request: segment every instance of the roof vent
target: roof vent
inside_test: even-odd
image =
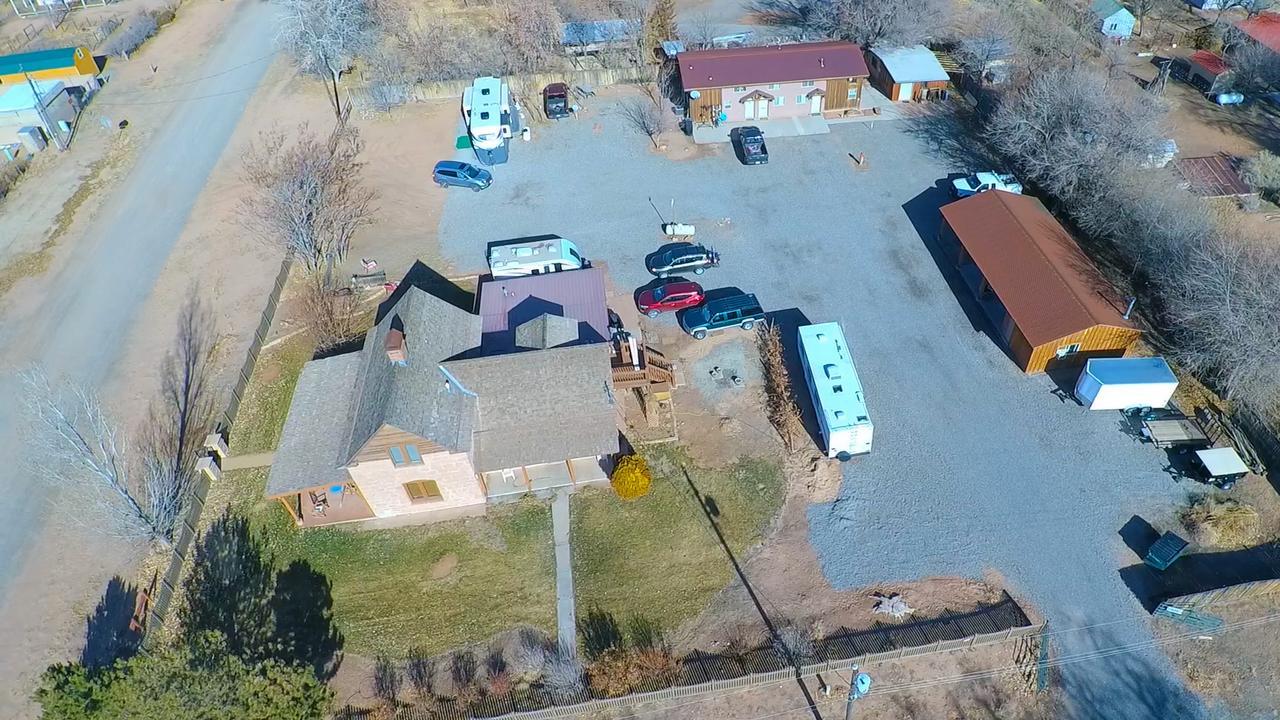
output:
[[[829,380],[839,380],[841,376],[838,366],[834,364],[824,364],[824,373]]]
[[[820,68],[825,68],[825,60],[822,56],[819,59],[819,64]]]
[[[388,360],[395,364],[402,365],[407,364],[407,354],[404,333],[400,330],[396,329],[392,329],[388,331],[385,339],[384,346]]]

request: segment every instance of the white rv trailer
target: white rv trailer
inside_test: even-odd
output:
[[[490,246],[488,260],[493,278],[516,277],[549,273],[565,270],[580,269],[588,265],[573,242],[557,236],[550,235],[526,242]]]
[[[871,451],[873,426],[868,414],[862,387],[840,325],[834,322],[799,327],[800,355],[819,424],[826,446],[824,450],[827,456],[845,460],[855,455],[867,454]]]
[[[1099,358],[1089,359],[1079,377],[1074,390],[1075,397],[1089,410],[1122,410],[1141,407],[1162,408],[1167,406],[1178,386],[1178,379],[1165,360],[1159,357],[1137,357],[1133,358]]]
[[[495,77],[488,76],[477,78],[470,87],[463,89],[463,113],[473,147],[478,150],[494,150],[502,147],[511,136],[511,110],[509,90],[505,81]]]

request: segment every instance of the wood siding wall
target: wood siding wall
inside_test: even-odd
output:
[[[1104,325],[1096,325],[1085,330],[1038,346],[1031,346],[1019,329],[1015,330],[1010,341],[1011,350],[1017,364],[1028,374],[1047,372],[1062,367],[1080,366],[1090,358],[1123,357],[1142,333],[1135,329]],[[1080,351],[1059,359],[1056,354],[1059,347],[1080,343]]]
[[[848,93],[850,85],[849,79],[845,78],[837,78],[826,81],[826,94],[823,106],[823,110],[834,111],[849,109],[850,105],[848,97]]]
[[[722,102],[722,90],[718,88],[699,90],[699,98],[689,98],[689,118],[695,123],[708,123],[719,113]]]
[[[356,463],[389,459],[388,451],[390,447],[409,444],[415,445],[422,455],[444,451],[445,447],[414,434],[404,431],[390,425],[382,425],[373,435],[354,455],[351,462]]]

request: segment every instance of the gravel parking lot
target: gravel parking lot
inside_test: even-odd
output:
[[[1059,658],[1151,640],[1148,617],[1116,572],[1137,560],[1116,533],[1134,513],[1160,526],[1187,491],[1163,473],[1164,455],[1120,433],[1117,413],[1090,413],[1056,396],[1049,378],[1025,378],[985,333],[985,325],[948,283],[949,266],[934,259],[927,241],[937,229],[942,180],[959,169],[936,157],[905,121],[833,126],[830,136],[769,139],[769,165],[742,168],[726,146],[679,161],[650,151],[647,139],[631,131],[601,100],[581,117],[535,130],[536,140],[514,145],[511,163],[495,169],[495,185],[485,193],[452,192],[441,223],[441,250],[460,271],[483,271],[486,242],[552,232],[575,240],[587,256],[607,261],[618,287],[637,287],[649,281],[642,259],[662,243],[655,206],[670,219],[697,224],[699,238],[722,252],[722,266],[699,278],[707,287],[736,286],[757,294],[766,310],[797,309],[812,322],[841,321],[854,353],[876,427],[875,452],[848,465],[839,500],[810,508],[811,539],[829,581],[839,589],[939,575],[978,575],[993,569],[1049,618]],[[1061,667],[1061,685],[1082,718],[1184,718],[1205,715],[1198,701],[1184,690],[1162,651],[1140,648]],[[867,153],[868,169],[856,169],[848,154]]]

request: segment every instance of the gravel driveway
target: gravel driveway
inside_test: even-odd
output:
[[[607,261],[618,287],[635,287],[649,281],[642,259],[662,243],[651,199],[666,216],[675,197],[675,220],[697,223],[699,237],[723,253],[723,266],[700,278],[705,286],[734,285],[757,294],[766,309],[797,309],[813,322],[839,320],[850,341],[877,428],[874,454],[847,465],[840,499],[810,509],[811,537],[828,580],[839,589],[937,575],[979,575],[992,569],[1047,615],[1055,631],[1109,622],[1105,627],[1057,634],[1053,644],[1060,657],[1151,640],[1148,616],[1121,580],[1117,569],[1137,561],[1116,533],[1132,514],[1161,524],[1187,491],[1162,472],[1163,455],[1121,434],[1115,413],[1090,413],[1055,396],[1050,379],[1025,377],[991,341],[968,303],[957,297],[925,240],[936,232],[942,179],[961,170],[934,156],[903,121],[834,126],[830,136],[771,139],[768,166],[742,168],[727,147],[689,160],[672,161],[656,153],[607,109],[536,131],[536,142],[514,146],[511,164],[499,167],[491,191],[451,194],[441,225],[442,251],[463,270],[483,270],[485,242],[553,232],[575,240],[587,256]],[[1139,650],[1062,666],[1062,684],[1081,718],[1187,718],[1205,714],[1159,650]],[[869,169],[856,171],[847,154],[866,152]]]

